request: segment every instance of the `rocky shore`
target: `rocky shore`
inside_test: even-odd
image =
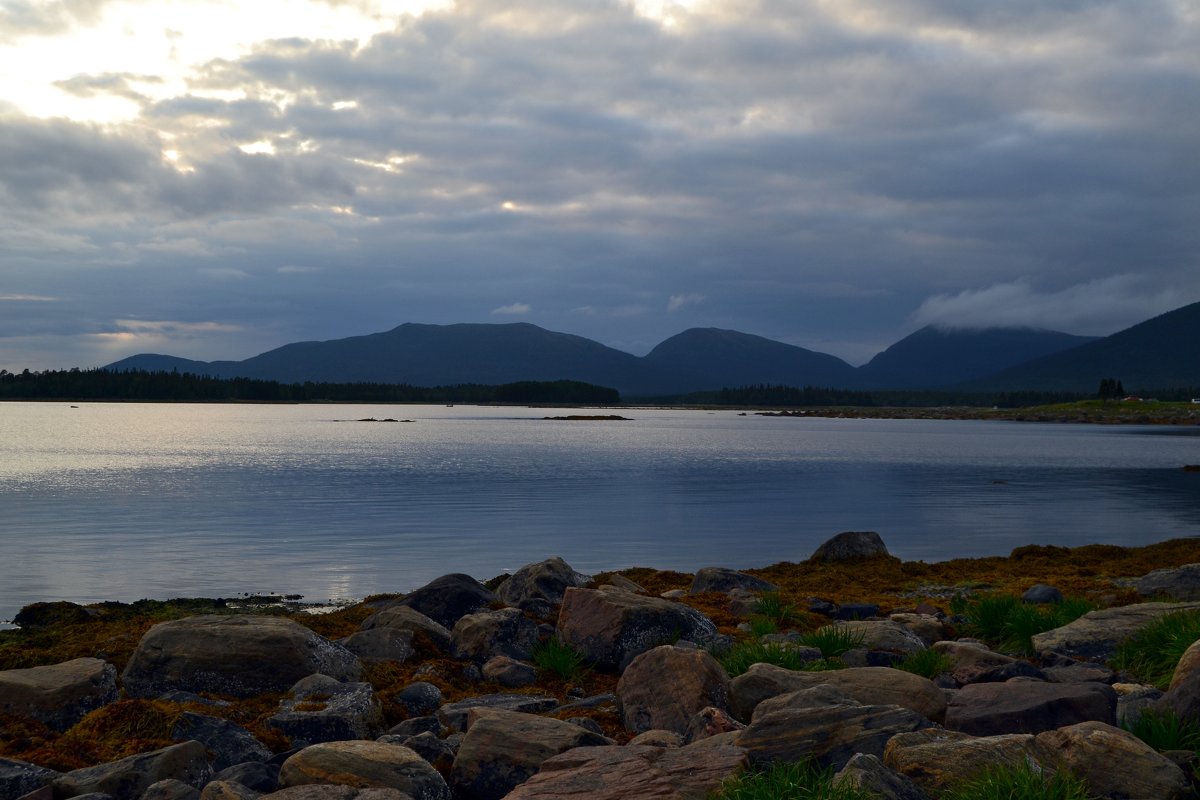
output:
[[[740,572],[712,566],[691,575],[643,569],[585,577],[555,557],[485,583],[452,573],[408,594],[375,598],[321,617],[197,600],[121,605],[34,604],[17,616],[21,629],[0,634],[0,800],[253,800],[490,800],[720,797],[739,776],[794,762],[815,763],[866,798],[936,800],[991,768],[1021,766],[1046,776],[1070,773],[1096,798],[1196,798],[1195,749],[1157,749],[1130,731],[1143,714],[1200,725],[1200,642],[1185,648],[1164,687],[1129,669],[1119,650],[1159,620],[1200,609],[1200,542],[1182,539],[1148,547],[1021,548],[1008,557],[927,565],[893,558],[878,535],[860,532],[835,535],[805,561]],[[1070,621],[1008,641],[989,639],[984,609],[1003,606],[1020,619],[1052,620],[1086,600]]]

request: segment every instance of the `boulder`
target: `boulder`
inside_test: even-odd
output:
[[[56,730],[65,731],[93,710],[115,701],[118,697],[115,666],[94,658],[80,658],[53,665],[0,671],[0,712],[31,717]]]
[[[53,782],[55,797],[71,797],[97,792],[110,795],[117,800],[137,800],[149,786],[162,780],[175,779],[198,789],[210,779],[211,771],[205,746],[197,741],[189,741],[162,749],[135,755],[116,761],[76,770],[63,775]]]
[[[284,692],[299,679],[317,672],[342,680],[355,680],[361,675],[361,663],[351,652],[284,617],[246,616],[197,616],[156,624],[142,637],[122,676],[127,695],[138,698],[153,698],[167,691],[178,690],[213,693],[241,697]]]
[[[860,753],[851,757],[843,768],[835,775],[834,784],[838,786],[847,785],[877,800],[929,800],[928,796],[909,778],[887,767],[878,756]]]
[[[262,793],[235,781],[223,780],[212,780],[204,786],[199,795],[199,800],[257,800]]]
[[[434,684],[423,681],[418,681],[405,686],[394,698],[395,702],[403,706],[410,715],[420,716],[430,714],[438,709],[443,703],[443,696],[441,690]]]
[[[450,633],[449,629],[411,607],[395,603],[382,609],[366,619],[360,626],[360,630],[367,631],[379,628],[388,628],[422,633],[442,651],[448,651],[450,644]]]
[[[465,615],[456,622],[451,633],[451,653],[453,657],[482,663],[495,655],[502,655],[519,660],[528,660],[538,642],[538,626],[518,609],[506,608],[495,611],[483,611]]]
[[[576,747],[611,745],[611,740],[568,722],[529,714],[491,709],[472,710],[469,728],[455,757],[450,775],[450,783],[457,797],[473,800],[498,800],[535,774],[546,759]]]
[[[900,625],[918,637],[926,647],[930,647],[934,644],[947,639],[953,635],[953,628],[937,617],[932,615],[913,613],[897,613],[889,616],[889,621]]]
[[[1057,769],[1066,769],[1086,782],[1093,795],[1106,798],[1152,798],[1164,800],[1178,800],[1192,796],[1188,779],[1182,770],[1171,761],[1128,732],[1100,722],[1085,722],[1041,733],[1034,738],[1034,746],[1043,764],[1053,765]]]
[[[716,626],[700,612],[679,603],[617,590],[597,590],[571,588],[566,591],[559,617],[557,632],[560,640],[574,647],[601,670],[621,671],[638,655],[660,645],[681,639],[703,644],[717,636]]]
[[[926,649],[926,644],[920,637],[904,625],[890,620],[861,620],[859,621],[845,621],[834,623],[838,628],[863,637],[861,647],[871,650],[882,650],[905,654],[910,654]]]
[[[1177,567],[1154,570],[1138,580],[1135,585],[1136,590],[1140,596],[1151,598],[1163,597],[1176,601],[1200,601],[1200,564],[1188,564]]]
[[[663,645],[643,653],[632,660],[621,676],[616,691],[623,724],[628,732],[639,733],[654,729],[671,730],[680,734],[686,733],[693,717],[707,707],[726,708],[728,703],[729,680],[724,670],[706,651]]]
[[[765,713],[757,712],[747,729],[738,734],[734,743],[746,751],[751,762],[760,767],[783,761],[812,760],[820,765],[841,769],[856,752],[883,756],[885,744],[895,735],[932,727],[933,723],[921,714],[896,705],[864,705],[839,703],[835,705],[810,705],[804,702],[799,706],[787,706]]]
[[[510,606],[518,606],[530,600],[539,599],[554,604],[560,603],[567,588],[584,586],[590,581],[589,577],[575,571],[559,556],[537,563],[523,566],[497,587],[495,592],[498,598]]]
[[[1061,591],[1055,587],[1040,583],[1032,586],[1023,593],[1021,598],[1022,602],[1029,604],[1040,604],[1040,605],[1061,603],[1064,599]]]
[[[176,779],[166,779],[150,785],[142,794],[140,800],[199,800],[200,791],[195,787]]]
[[[1108,684],[1114,683],[1117,679],[1116,673],[1107,667],[1090,662],[1082,662],[1065,666],[1046,667],[1041,671],[1047,680],[1058,683],[1073,683],[1094,682]]]
[[[531,664],[502,655],[496,655],[482,665],[482,673],[485,679],[509,688],[514,688],[532,685],[537,681],[537,668]]]
[[[364,741],[343,741],[315,744],[305,748],[286,760],[280,769],[280,784],[284,788],[313,784],[338,784],[358,788],[389,788],[408,794],[415,800],[449,800],[450,792],[446,782],[438,772],[415,752],[404,746]]]
[[[192,740],[205,744],[212,756],[212,769],[223,770],[234,765],[249,762],[264,762],[271,758],[272,752],[246,729],[225,719],[185,711],[178,718],[172,730],[171,739],[182,742]]]
[[[19,798],[24,795],[45,786],[49,786],[56,778],[60,777],[60,773],[27,762],[5,758],[0,758],[0,797],[7,798]]]
[[[375,787],[359,788],[354,786],[334,784],[311,784],[284,788],[262,798],[273,800],[415,800],[414,795],[392,788]]]
[[[948,657],[953,663],[950,674],[952,678],[959,686],[979,682],[987,682],[987,677],[998,674],[997,668],[1004,668],[1016,661],[1013,657],[992,651],[981,643],[954,641],[942,641],[933,645],[932,649]]]
[[[1066,625],[1031,637],[1034,650],[1040,654],[1055,652],[1073,657],[1104,661],[1113,656],[1119,643],[1137,633],[1147,625],[1165,614],[1176,611],[1200,609],[1200,602],[1186,603],[1144,603],[1092,611]]]
[[[836,562],[860,560],[878,557],[890,557],[886,547],[878,533],[869,531],[865,532],[850,531],[837,534],[819,546],[808,560],[812,562]]]
[[[637,798],[653,798],[657,800],[704,800],[712,795],[724,781],[744,767],[747,758],[740,748],[723,743],[712,744],[714,737],[685,747],[666,747],[639,745],[577,748],[543,761],[539,772],[509,793],[504,800],[630,800]]]
[[[292,689],[293,697],[280,701],[280,710],[266,720],[268,725],[280,731],[298,745],[349,740],[373,739],[383,730],[381,706],[374,697],[372,684],[363,682],[330,684],[327,680],[306,687],[303,681]]]
[[[726,710],[710,706],[700,710],[691,719],[681,740],[689,744],[717,735],[745,730],[746,725],[733,719]]]
[[[751,592],[772,592],[777,591],[778,587],[771,583],[759,578],[737,571],[720,567],[706,567],[697,571],[688,593],[693,594],[712,592],[727,593],[736,589],[747,590]]]
[[[385,627],[381,626],[367,630],[361,630],[337,642],[365,662],[393,661],[403,663],[414,655],[413,638],[413,630]]]
[[[627,744],[634,746],[679,747],[684,745],[684,739],[678,734],[671,731],[659,730],[651,730],[633,737]]]
[[[415,736],[425,732],[429,732],[438,735],[443,731],[443,726],[436,716],[422,716],[420,717],[411,717],[398,723],[388,730],[388,735],[404,737]]]
[[[965,686],[953,694],[947,708],[945,720],[945,728],[977,736],[988,736],[1019,733],[1037,733],[1085,721],[1096,721],[1115,724],[1117,694],[1110,687],[1096,683],[1062,684],[1016,678],[1003,683],[978,683]]]
[[[498,600],[497,596],[469,575],[455,573],[439,577],[401,599],[397,604],[412,608],[449,630],[462,616],[489,608],[490,604]]]
[[[456,753],[456,748],[454,743],[448,740],[440,738],[432,732],[425,732],[414,736],[405,737],[404,741],[397,742],[414,751],[429,763],[443,775],[448,774],[452,766]]]
[[[252,790],[259,793],[266,793],[274,791],[278,788],[279,770],[279,765],[256,762],[245,762],[224,768],[213,775],[213,781],[235,782]]]
[[[883,761],[887,766],[912,780],[923,790],[938,797],[944,789],[994,767],[1015,767],[1030,763],[1038,764],[1033,734],[1015,734],[985,737],[976,737],[957,732],[933,728],[909,733],[902,733],[892,738],[885,747]]]
[[[559,704],[555,697],[544,695],[515,694],[499,693],[468,698],[458,702],[442,705],[437,712],[437,717],[443,726],[454,731],[467,731],[470,712],[474,709],[494,709],[535,714],[555,709]]]
[[[729,707],[734,717],[744,722],[750,721],[757,706],[768,698],[827,684],[865,705],[898,705],[916,712],[934,722],[943,722],[946,712],[945,693],[926,678],[900,670],[884,667],[853,668],[823,672],[798,672],[767,664],[756,664],[730,682]]]
[[[1178,661],[1170,684],[1166,693],[1160,701],[1160,706],[1171,710],[1180,718],[1200,723],[1200,641],[1190,645]]]
[[[65,601],[52,601],[48,602],[36,602],[22,607],[11,621],[23,630],[35,630],[57,625],[65,625],[86,623],[93,619],[93,613],[82,605]]]

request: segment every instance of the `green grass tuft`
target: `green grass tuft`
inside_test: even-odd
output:
[[[759,597],[754,606],[754,616],[771,621],[778,627],[784,627],[798,623],[801,618],[798,608],[795,604],[786,602],[778,592],[764,592]]]
[[[825,659],[837,658],[849,651],[862,645],[865,637],[863,632],[836,625],[826,625],[802,636],[800,640],[802,644],[819,649]]]
[[[1084,782],[1065,770],[1061,770],[1051,775],[1026,762],[1016,766],[1007,765],[989,768],[982,773],[950,788],[948,792],[942,794],[940,800],[1094,800]]]
[[[768,769],[760,771],[747,771],[726,781],[718,791],[710,796],[710,800],[874,800],[874,795],[841,782],[835,782],[832,768],[821,768],[812,763],[813,762],[777,762]]]
[[[1187,750],[1200,753],[1200,723],[1180,718],[1170,709],[1160,711],[1146,708],[1133,724],[1122,723],[1123,728],[1156,750],[1162,752],[1170,750]]]
[[[730,677],[735,677],[744,673],[755,663],[766,663],[792,670],[801,670],[805,668],[805,662],[795,649],[785,644],[750,641],[736,644],[727,650],[714,655]]]
[[[532,651],[532,662],[538,669],[553,673],[568,682],[579,680],[587,674],[590,670],[583,655],[573,647],[554,637],[538,644]]]
[[[1179,660],[1185,651],[1200,638],[1200,612],[1184,611],[1167,614],[1157,619],[1134,636],[1119,644],[1111,664],[1115,669],[1131,672],[1141,680],[1164,690],[1168,688]]]
[[[954,660],[942,653],[932,649],[925,649],[910,654],[894,666],[898,669],[903,670],[931,680],[942,674],[951,670],[954,665]]]
[[[1033,652],[1032,636],[1063,626],[1096,608],[1094,604],[1079,598],[1066,598],[1061,603],[1038,605],[1023,603],[1018,597],[1007,595],[993,595],[970,600],[956,599],[951,609],[967,618],[966,632],[983,640],[993,647],[1028,654]]]

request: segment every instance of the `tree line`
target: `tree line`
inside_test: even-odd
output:
[[[290,384],[250,378],[221,378],[178,371],[119,371],[70,369],[14,373],[0,369],[0,399],[19,400],[157,401],[162,402],[269,402],[292,403],[337,402],[554,404],[569,405],[616,405],[622,402],[618,390],[577,381],[524,381],[499,385],[465,384],[431,387],[419,387],[406,384],[309,382]]]

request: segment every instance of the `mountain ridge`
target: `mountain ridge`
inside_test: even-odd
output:
[[[927,326],[903,338],[857,369],[837,357],[755,335],[719,328],[691,328],[666,339],[641,358],[581,336],[548,330],[529,323],[403,323],[388,331],[323,341],[293,342],[241,361],[204,362],[160,354],[137,354],[105,366],[112,370],[184,371],[226,378],[245,377],[285,382],[392,383],[427,386],[473,383],[495,384],[568,379],[617,388],[625,396],[652,397],[764,384],[852,389],[1001,391],[1046,390],[1092,392],[1102,377],[1120,377],[1129,389],[1200,386],[1200,303],[1194,303],[1102,339],[1028,328],[950,329]]]

